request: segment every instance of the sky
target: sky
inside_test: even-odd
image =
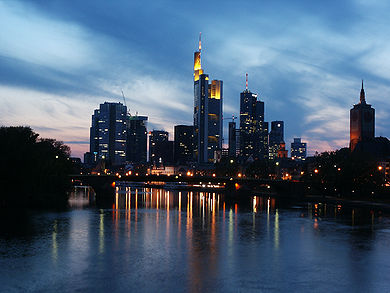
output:
[[[376,110],[376,136],[390,137],[389,116],[390,94],[390,2],[385,0],[336,0],[319,1],[305,0],[283,1],[279,0],[231,1],[166,1],[88,0],[80,1],[60,0],[8,1],[0,0],[0,125],[9,126],[23,125],[30,126],[43,137],[59,139],[71,147],[72,156],[81,157],[89,148],[89,130],[93,111],[103,102],[123,102],[121,90],[125,93],[127,106],[132,114],[149,116],[148,130],[163,129],[169,132],[172,140],[174,124],[193,124],[193,52],[197,49],[199,32],[202,32],[202,67],[211,79],[223,79],[224,117],[239,116],[239,95],[245,88],[245,73],[249,74],[249,89],[265,102],[265,121],[281,120],[285,121],[285,140],[288,148],[294,137],[301,137],[308,145],[308,154],[346,147],[349,143],[349,109],[358,102],[362,78],[365,85],[366,99]],[[227,125],[230,120],[225,119],[225,142],[227,142]]]

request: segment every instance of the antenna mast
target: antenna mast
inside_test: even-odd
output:
[[[199,52],[201,52],[201,31],[199,34]]]

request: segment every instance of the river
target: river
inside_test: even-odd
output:
[[[227,200],[223,194],[216,193],[181,191],[170,191],[129,186],[117,191],[113,205],[102,207],[95,206],[93,192],[88,189],[77,189],[72,193],[69,210],[59,212],[38,212],[27,214],[15,212],[12,216],[2,217],[0,240],[0,292],[390,292],[390,215],[384,212],[362,208],[354,209],[338,205],[315,203],[292,204],[265,196],[251,197],[244,201],[236,202]]]

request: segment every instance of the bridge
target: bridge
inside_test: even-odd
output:
[[[229,192],[231,195],[239,197],[247,195],[251,195],[251,191],[264,191],[273,192],[281,196],[294,198],[301,197],[304,193],[304,183],[295,181],[281,180],[260,179],[240,177],[225,177],[203,176],[159,175],[141,175],[137,174],[129,175],[108,175],[103,174],[99,175],[71,175],[73,182],[80,182],[81,184],[91,186],[95,191],[97,198],[113,198],[116,185],[120,182],[145,182],[152,187],[156,185],[164,187],[161,183],[186,183],[190,187],[196,185],[201,189],[213,189],[209,186],[219,186],[222,188],[215,188],[215,190]]]

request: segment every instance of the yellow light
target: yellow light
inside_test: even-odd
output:
[[[214,177],[216,177],[216,174],[214,173],[211,175]]]
[[[238,177],[240,177],[241,179],[242,175],[241,173],[240,173],[238,173]]]
[[[378,166],[378,170],[380,171],[384,168],[382,166]]]
[[[191,176],[191,172],[189,170],[187,173],[187,176]]]
[[[319,172],[318,169],[315,169],[314,172],[317,173]]]

